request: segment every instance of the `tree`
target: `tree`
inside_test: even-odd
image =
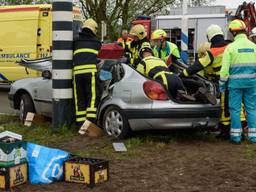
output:
[[[50,3],[50,0],[0,0],[0,4],[3,5],[15,5],[30,4],[37,4],[46,3]]]
[[[182,4],[182,0],[80,0],[83,9],[86,17],[91,17],[95,19],[97,23],[101,23],[101,21],[105,21],[107,25],[109,33],[114,34],[118,29],[122,28],[128,28],[129,24],[136,16],[141,15],[146,15],[151,16],[157,13],[163,15],[168,13],[168,8],[175,6],[179,6]],[[191,3],[194,6],[199,6],[204,5],[215,0],[192,0]]]

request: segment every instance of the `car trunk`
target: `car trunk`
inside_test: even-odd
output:
[[[217,95],[216,88],[215,84],[212,82],[201,76],[197,74],[196,74],[189,77],[183,77],[182,80],[188,95],[193,96],[197,93],[199,88],[201,87],[207,90],[208,93],[214,96],[216,96]],[[203,98],[198,98],[197,96],[195,101],[193,101],[184,99],[170,98],[176,102],[181,103],[210,103]],[[181,73],[187,66],[184,64],[180,62],[175,62],[177,63],[173,63],[172,66],[171,70],[176,73]]]
[[[101,87],[100,88],[102,91],[102,98],[107,98],[111,90],[111,86],[122,79],[124,75],[124,70],[119,60],[113,60],[109,59],[103,61],[105,62],[98,66],[101,72],[100,72],[100,82]],[[190,77],[182,79],[184,85],[187,93],[191,96],[195,94],[198,90],[201,86],[202,87],[209,91],[210,94],[215,95],[216,95],[216,89],[214,84],[206,79],[198,75],[194,75]],[[174,98],[169,94],[170,99],[176,102],[177,103],[191,104],[195,103],[196,104],[207,103],[207,101],[198,98],[194,101],[184,98]],[[186,66],[185,64],[178,62],[173,64],[172,68],[173,72],[178,73],[180,73]],[[111,73],[111,78],[106,76],[110,75],[107,73]],[[103,71],[105,72],[103,74],[102,71]]]

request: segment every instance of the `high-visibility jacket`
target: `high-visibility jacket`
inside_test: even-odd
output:
[[[128,57],[128,60],[131,60],[132,56],[133,51],[134,53],[134,48],[131,47],[132,38],[131,40],[131,38],[127,38],[125,41],[124,39],[120,37],[120,39],[119,37],[117,41],[118,45],[120,45],[124,50],[124,55],[127,59]]]
[[[226,49],[224,53],[222,63],[222,67],[220,73],[220,86],[225,86],[225,82],[229,81],[228,82],[228,87],[231,88],[243,88],[256,87],[256,45],[248,39],[246,35],[244,34],[240,34],[235,37],[235,38],[234,42],[229,45]]]
[[[137,70],[146,76],[151,77],[149,78],[155,79],[160,76],[164,74],[171,74],[173,73],[169,71],[168,67],[164,61],[163,61],[159,58],[152,56],[150,56],[145,58],[138,64],[137,69]],[[163,82],[163,84],[167,86],[167,82]]]
[[[210,48],[210,50],[206,52],[205,56],[200,58],[192,65],[183,71],[183,75],[187,77],[188,76],[195,74],[200,71],[203,70],[204,70],[204,76],[208,79],[216,83],[218,83],[220,72],[222,61],[223,54],[225,49],[227,46],[225,43],[223,46]]]
[[[153,50],[154,56],[160,58],[169,65],[172,61],[171,57],[172,55],[176,57],[176,58],[180,58],[180,53],[178,48],[177,45],[171,42],[167,41],[165,41],[165,48],[158,48],[156,45]]]
[[[130,62],[131,65],[136,68],[139,63],[140,63],[141,59],[139,56],[139,51],[141,47],[141,45],[145,42],[147,42],[146,36],[144,39],[136,41],[132,41],[131,44],[132,52],[132,56]]]

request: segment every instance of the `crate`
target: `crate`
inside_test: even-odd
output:
[[[103,44],[99,53],[98,56],[101,59],[119,59],[124,55],[124,51],[122,47],[114,43],[109,43],[111,44]]]
[[[26,183],[28,178],[28,168],[27,163],[22,163],[20,164],[8,167],[0,167],[0,189],[9,189],[22,184]]]
[[[0,167],[8,167],[22,163],[25,163],[27,160],[27,156],[26,143],[25,141],[21,141],[16,139],[11,141],[6,142],[6,138],[2,138],[1,140],[0,138]]]
[[[71,158],[64,162],[64,169],[65,181],[70,182],[80,183],[88,185],[90,187],[94,187],[95,185],[96,184],[105,182],[109,180],[109,163],[107,160],[97,159],[78,157],[71,157]]]

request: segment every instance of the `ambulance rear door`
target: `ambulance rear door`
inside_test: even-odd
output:
[[[37,56],[37,47],[38,25],[39,11],[39,7],[31,6],[12,6],[8,7],[0,8],[0,42],[0,81],[12,81],[24,78],[30,76],[36,76],[37,72],[28,69],[26,72],[25,68],[18,65],[14,62],[21,60],[22,58],[29,59],[35,59]]]

